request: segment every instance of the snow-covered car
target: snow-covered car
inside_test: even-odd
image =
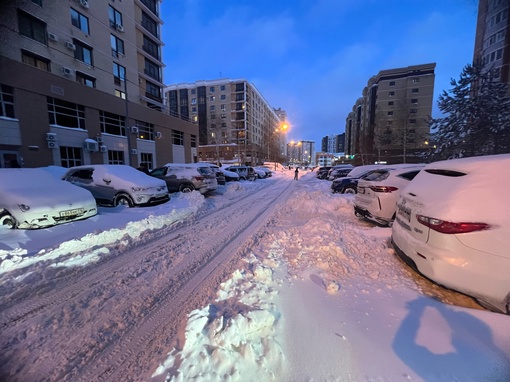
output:
[[[86,189],[90,191],[98,203],[102,205],[112,206],[125,205],[129,207],[151,205],[163,203],[169,200],[168,190],[164,181],[152,177],[134,168],[127,165],[113,165],[100,164],[96,165],[87,165],[71,167],[64,175],[63,179],[75,185]]]
[[[249,166],[239,166],[235,165],[237,166],[231,166],[226,168],[226,170],[230,171],[235,172],[239,175],[241,181],[242,180],[248,180],[253,181],[257,179],[257,175],[254,170],[253,167]]]
[[[191,192],[195,190],[200,192],[201,194],[205,194],[215,190],[218,185],[217,177],[215,172],[209,163],[168,163],[161,167],[153,170],[150,174],[154,177],[161,179],[166,182],[169,192]]]
[[[343,167],[332,170],[329,174],[328,179],[328,180],[332,181],[338,178],[344,177],[348,175],[352,170],[354,168],[350,167]]]
[[[505,313],[510,313],[510,207],[506,195],[497,191],[510,189],[510,177],[503,175],[508,173],[510,166],[510,154],[467,158],[436,162],[427,165],[402,192],[398,201],[396,218],[392,228],[392,240],[394,248],[401,258],[416,270],[437,283],[475,297],[482,303]]]
[[[255,169],[260,170],[265,172],[266,174],[265,178],[272,177],[273,172],[268,168],[266,167],[255,167]]]
[[[332,193],[353,194],[357,194],[357,185],[359,180],[373,171],[380,168],[384,168],[385,165],[364,165],[353,168],[345,177],[340,177],[333,180],[331,187]]]
[[[389,165],[385,168],[375,170],[368,175],[358,181],[357,192],[354,204],[354,211],[357,216],[362,217],[382,225],[391,226],[395,217],[396,203],[401,191],[419,172],[425,166],[422,164],[398,164],[396,165]]]
[[[327,179],[328,173],[332,166],[322,166],[324,167],[319,167],[316,172],[316,177],[319,179]]]
[[[256,174],[258,179],[265,179],[267,177],[267,173],[263,170],[259,168],[255,167],[253,168]]]
[[[206,162],[201,162],[202,164],[207,165],[212,169],[216,176],[218,186],[219,185],[225,185],[226,183],[226,178],[225,176],[218,165]]]
[[[349,164],[338,164],[340,165],[335,165],[333,166],[329,169],[327,174],[324,179],[326,179],[330,180],[330,176],[331,176],[333,172],[339,169],[351,169],[351,171],[354,167],[353,165]]]
[[[226,170],[225,168],[221,167],[220,166],[220,171],[224,174],[226,182],[235,181],[239,181],[240,179],[240,175],[235,172]]]
[[[35,229],[48,227],[64,223],[88,218],[97,214],[97,207],[95,199],[90,192],[59,179],[41,168],[10,168],[8,169],[0,169],[0,225],[6,226],[10,228]]]

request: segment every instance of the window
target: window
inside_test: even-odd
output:
[[[83,106],[51,97],[47,97],[49,118],[49,124],[73,128],[85,129],[85,114]]]
[[[413,88],[412,91],[412,93],[419,93],[419,89],[417,88]]]
[[[216,114],[215,113],[211,113],[210,118],[212,119],[216,119]]]
[[[225,85],[221,85],[220,88],[221,91],[225,91],[226,89]]]
[[[197,107],[192,107],[192,112],[197,112]]]
[[[196,105],[197,103],[197,102],[196,98],[192,98],[191,101],[191,105]]]
[[[213,93],[211,92],[215,92],[215,87],[213,86],[210,87],[210,92]]]
[[[43,70],[50,71],[50,60],[47,59],[43,57],[38,56],[32,53],[26,51],[22,51],[22,62],[35,67]]]
[[[121,81],[124,81],[125,79],[125,67],[122,66],[114,62],[113,64],[113,68],[114,82],[116,85],[121,85]]]
[[[145,164],[145,165],[148,170],[152,170],[154,166],[153,161],[153,154],[151,153],[142,153],[140,154],[141,164]]]
[[[122,151],[108,150],[108,164],[112,164],[119,165],[125,164],[124,159],[124,152]]]
[[[157,8],[157,1],[155,0],[141,0],[142,3],[153,13],[157,16],[158,15]]]
[[[18,11],[18,25],[20,34],[46,45],[47,43],[46,23],[22,11]]]
[[[413,109],[415,108],[411,109],[410,108],[410,113],[417,113],[417,109]]]
[[[85,34],[89,34],[89,22],[87,17],[75,10],[71,8],[70,13],[71,11],[71,19],[72,25],[84,32]]]
[[[225,113],[221,113],[221,117],[222,119],[226,119],[226,114]]]
[[[387,114],[389,116],[393,116],[394,112],[392,111],[388,111]]]
[[[125,117],[115,114],[107,112],[100,111],[100,124],[101,132],[113,135],[122,136],[126,136]]]
[[[191,135],[190,138],[190,146],[192,147],[196,147],[196,137],[195,135]]]
[[[409,122],[413,124],[416,123],[416,119],[410,119]]]
[[[149,15],[142,11],[142,21],[141,23],[143,27],[144,28],[155,37],[159,38],[158,31],[158,25]]]
[[[172,141],[174,145],[178,145],[183,146],[184,144],[184,133],[179,131],[172,130]]]
[[[161,79],[160,72],[160,67],[156,64],[146,58],[145,59],[145,66],[144,73],[150,77],[158,81],[162,80]]]
[[[215,96],[210,96],[210,100],[211,102],[215,101]]]
[[[234,100],[239,101],[245,100],[244,99],[244,93],[239,93],[241,94],[236,94],[236,99]]]
[[[122,18],[122,14],[110,5],[109,8],[109,17],[110,27],[114,28],[116,29],[118,25],[119,26],[123,26]]]
[[[42,6],[42,0],[32,0],[32,2],[40,6]]]
[[[415,99],[411,99],[411,104],[418,104],[418,99],[414,98]]]
[[[137,120],[135,123],[139,130],[138,137],[139,139],[148,140],[154,141],[155,139],[154,125],[153,124],[140,121]]]
[[[73,40],[73,42],[76,47],[76,48],[74,52],[74,58],[87,64],[92,66],[93,65],[92,58],[92,48],[79,41],[75,40]]]
[[[93,87],[91,88],[95,88],[96,80],[94,77],[89,76],[86,74],[76,71],[76,81],[86,86]]]
[[[122,99],[126,99],[126,97],[125,92],[119,90],[115,90],[114,92],[115,96],[120,98]]]
[[[394,105],[394,101],[388,101],[388,106],[393,106]]]
[[[215,111],[215,105],[210,105],[210,111]]]
[[[412,81],[414,83],[419,83],[420,82],[420,78],[413,78]]]
[[[61,166],[67,168],[73,167],[82,165],[82,152],[81,148],[60,146]]]
[[[226,111],[226,105],[225,104],[221,104],[220,108],[221,106],[221,111]]]
[[[146,81],[146,96],[152,98],[156,98],[157,100],[161,100],[161,91],[160,87],[148,81]]]
[[[395,81],[390,81],[389,84],[389,86],[395,86]]]
[[[245,90],[244,83],[237,83],[236,86],[236,92],[240,91],[244,91]]]
[[[111,46],[112,54],[113,57],[118,58],[121,54],[123,57],[124,53],[124,44],[123,40],[119,39],[119,38],[112,34],[111,34],[110,38],[111,42]]]
[[[386,122],[387,126],[392,126],[393,125],[393,121],[388,121]]]
[[[196,89],[191,89],[191,94],[196,94]]]
[[[497,60],[502,58],[503,49],[501,48],[500,50],[499,48],[496,52],[496,58]]]
[[[222,129],[223,128],[227,127],[226,122],[222,122],[221,125]]]
[[[226,95],[222,94],[220,97],[221,100],[226,100]]]
[[[144,34],[143,39],[143,50],[158,60],[160,60],[160,50],[159,45],[152,40],[146,36]]]
[[[0,117],[15,118],[14,109],[14,105],[13,88],[9,86],[5,85],[0,85]]]

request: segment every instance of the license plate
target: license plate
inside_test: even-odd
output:
[[[411,210],[400,205],[398,207],[398,215],[400,216],[408,222],[410,222],[410,220]]]
[[[60,217],[66,217],[80,215],[84,213],[84,209],[82,208],[78,208],[80,209],[74,209],[62,211],[60,213]]]

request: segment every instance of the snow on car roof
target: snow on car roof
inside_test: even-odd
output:
[[[127,165],[116,165],[103,164],[99,165],[87,165],[72,167],[70,170],[94,168],[94,179],[97,176],[103,177],[108,176],[114,177],[133,186],[138,186],[142,185],[149,186],[159,186],[165,184],[165,182],[161,180],[146,174],[139,170]]]
[[[430,163],[408,184],[403,193],[412,192],[419,196],[420,201],[426,209],[426,213],[433,217],[450,221],[478,221],[489,223],[500,224],[510,228],[510,208],[505,193],[510,187],[510,178],[507,174],[510,167],[510,154],[464,158]],[[437,175],[437,170],[445,175],[444,170],[465,173],[465,176],[455,176]]]

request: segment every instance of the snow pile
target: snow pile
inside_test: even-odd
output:
[[[166,381],[185,381],[189,380],[206,381],[241,381],[249,379],[249,375],[256,375],[257,379],[265,381],[277,380],[283,361],[282,338],[279,338],[280,314],[278,310],[278,293],[276,288],[282,281],[274,277],[272,269],[262,264],[253,255],[246,260],[247,264],[246,269],[236,271],[228,281],[222,283],[214,303],[190,313],[185,334],[185,343],[182,350],[173,349],[166,361],[156,370],[153,376],[159,375],[170,369],[178,370],[174,376],[169,375]]]

